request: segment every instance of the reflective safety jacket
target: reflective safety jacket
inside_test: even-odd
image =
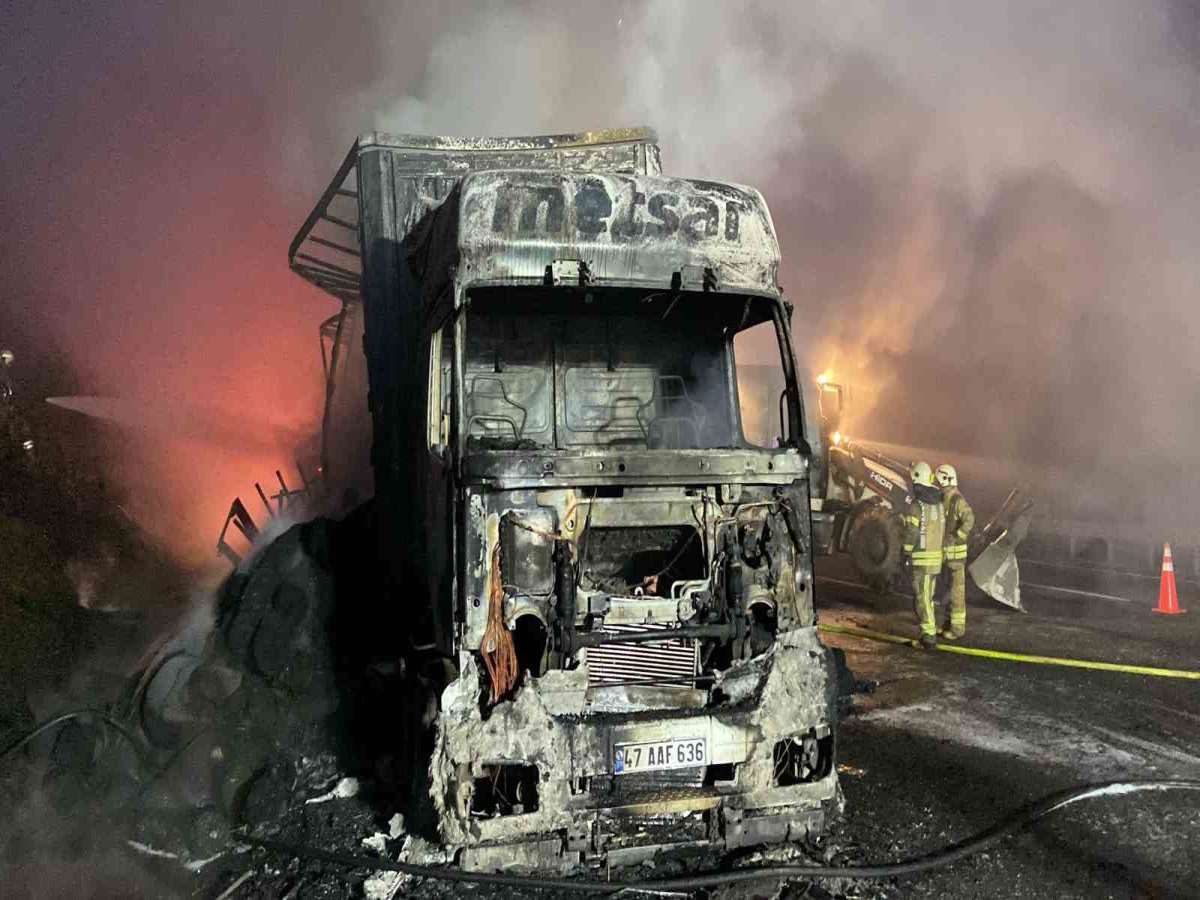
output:
[[[943,562],[943,539],[945,531],[945,515],[941,493],[935,488],[928,488],[919,485],[914,487],[915,501],[904,516],[905,531],[904,550],[911,558],[913,569],[940,569]]]
[[[967,555],[967,541],[975,522],[975,515],[970,505],[956,487],[950,487],[944,492],[945,534],[943,547],[945,562],[965,562]]]

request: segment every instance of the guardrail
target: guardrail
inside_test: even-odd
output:
[[[1200,582],[1200,546],[1194,535],[1165,533],[1151,537],[1130,534],[1130,529],[1103,523],[1034,518],[1027,536],[1018,549],[1019,562],[1070,570],[1158,579],[1161,572],[1163,543],[1171,544],[1177,578]]]

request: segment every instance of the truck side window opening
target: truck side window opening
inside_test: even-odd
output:
[[[783,378],[769,301],[699,293],[607,287],[582,293],[576,288],[481,288],[474,290],[466,325],[464,430],[468,449],[510,449],[610,447],[653,449],[720,449],[746,445],[737,427],[737,412],[731,380],[729,335],[751,309],[752,332],[767,329],[780,384]],[[753,358],[768,362],[768,349],[762,349]],[[778,409],[777,395],[770,408]]]
[[[432,336],[430,344],[430,356],[427,405],[428,415],[428,444],[430,449],[448,446],[450,434],[450,415],[452,376],[454,361],[454,333],[452,323],[447,323]]]
[[[733,343],[738,385],[738,399],[743,436],[747,442],[755,446],[767,448],[776,446],[780,437],[780,396],[787,384],[781,360],[781,345],[774,321],[767,320],[740,331],[734,337]]]

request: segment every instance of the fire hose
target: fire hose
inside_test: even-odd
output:
[[[90,721],[103,726],[122,738],[135,752],[141,765],[146,765],[145,752],[141,742],[128,728],[106,712],[96,709],[86,708],[63,713],[52,718],[27,731],[20,737],[0,751],[0,761],[17,752],[43,734],[58,726],[77,720]]]
[[[568,878],[542,878],[501,873],[473,872],[453,868],[413,864],[357,854],[347,854],[251,836],[242,836],[239,840],[271,851],[346,867],[395,872],[441,880],[590,894],[611,894],[627,891],[656,892],[699,890],[759,879],[833,878],[878,880],[914,875],[950,865],[980,852],[1028,828],[1050,814],[1086,800],[1147,792],[1187,791],[1200,793],[1200,780],[1147,780],[1139,781],[1094,783],[1051,794],[1011,813],[978,834],[933,853],[898,862],[852,866],[812,866],[797,864],[752,867],[667,879],[599,882]]]
[[[938,643],[934,649],[955,654],[1009,661],[1102,671],[1107,671],[1148,676],[1196,680],[1200,680],[1200,671],[1174,669],[1110,662],[1033,655],[953,644]],[[818,627],[821,632],[847,635],[882,642],[919,647],[918,642],[911,638],[864,628],[827,623],[821,623]]]

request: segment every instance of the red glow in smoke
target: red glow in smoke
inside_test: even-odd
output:
[[[121,426],[132,440],[128,456],[118,461],[113,475],[128,497],[130,513],[190,565],[215,560],[215,539],[231,500],[239,494],[256,515],[262,514],[253,483],[260,480],[269,494],[278,489],[274,471],[281,469],[291,488],[299,485],[294,462],[299,444],[318,428],[323,391],[317,325],[336,309],[334,302],[316,292],[287,270],[286,245],[301,217],[286,209],[269,184],[250,177],[229,177],[228,170],[202,170],[206,189],[159,199],[153,230],[134,225],[139,253],[109,246],[114,269],[88,288],[82,286],[79,268],[60,273],[74,291],[90,290],[94,302],[62,325],[62,341],[82,371],[85,385],[119,400],[133,414]]]
[[[214,540],[230,500],[239,493],[253,509],[255,480],[271,483],[278,468],[294,483],[294,437],[315,429],[323,396],[317,327],[337,306],[288,272],[286,247],[352,136],[318,127],[342,91],[327,69],[301,65],[319,46],[346,60],[343,76],[357,82],[358,56],[345,51],[362,44],[365,36],[352,26],[336,34],[301,7],[220,15],[184,5],[132,4],[119,7],[75,7],[68,13],[51,3],[14,9],[5,52],[12,84],[4,99],[5,154],[0,155],[0,194],[8,206],[0,221],[4,276],[0,281],[0,325],[17,320],[23,333],[47,340],[22,356],[33,367],[62,348],[78,378],[71,392],[119,399],[128,408],[144,410],[145,421],[126,430],[131,445],[109,474],[127,493],[130,512],[190,563],[215,559]],[[216,411],[210,422],[187,416],[179,438],[169,433],[180,422],[172,406]]]
[[[318,296],[287,270],[284,248],[290,231],[261,224],[256,234],[228,241],[191,273],[171,302],[147,317],[133,317],[115,338],[119,349],[102,354],[105,364],[113,364],[113,351],[135,361],[139,376],[117,390],[130,401],[144,400],[151,420],[139,438],[136,470],[124,466],[120,479],[130,495],[134,514],[190,562],[213,557],[216,534],[233,497],[240,494],[255,514],[260,512],[253,484],[260,480],[269,494],[276,487],[275,470],[282,470],[290,486],[299,486],[294,459],[304,436],[318,428],[322,387],[316,325],[334,309],[332,302]],[[180,429],[187,437],[168,438],[154,409],[168,408],[174,403],[202,406],[219,413],[198,429]],[[192,227],[215,231],[217,223],[188,223]]]

